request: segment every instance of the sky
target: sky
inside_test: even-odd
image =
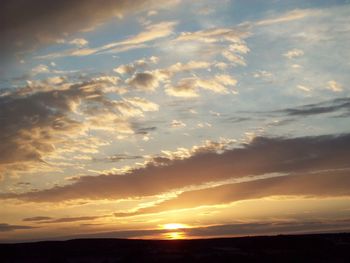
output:
[[[92,237],[167,239],[350,231],[350,103],[350,2],[338,0],[216,0],[134,0],[89,0],[83,1],[5,0],[0,2],[0,203],[0,242],[12,242]]]

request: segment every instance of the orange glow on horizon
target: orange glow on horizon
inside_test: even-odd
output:
[[[165,224],[161,227],[164,229],[169,230],[175,230],[179,229],[188,228],[188,226],[184,224],[176,223],[168,223],[170,224]]]
[[[178,232],[173,232],[165,233],[164,235],[166,239],[175,240],[181,239],[185,239],[186,237],[186,236],[185,232],[184,232],[176,231]]]

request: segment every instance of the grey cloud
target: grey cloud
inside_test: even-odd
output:
[[[106,158],[100,159],[93,159],[96,161],[101,161],[114,162],[118,162],[124,160],[129,160],[142,159],[143,157],[144,156],[134,155],[120,154],[117,154],[110,156]]]
[[[69,217],[61,218],[46,220],[41,220],[37,223],[43,224],[60,223],[67,223],[81,221],[89,221],[94,220],[102,217],[100,216],[82,216],[80,217]]]
[[[37,216],[35,217],[31,217],[22,219],[22,221],[28,221],[30,222],[35,221],[33,222],[38,221],[43,221],[52,219],[51,217],[43,216]]]
[[[0,133],[0,171],[4,174],[19,170],[27,171],[26,166],[45,165],[45,156],[54,153],[57,145],[70,147],[66,142],[72,142],[72,138],[77,137],[82,138],[87,128],[92,129],[111,129],[115,132],[130,130],[127,118],[131,114],[142,114],[143,110],[125,101],[118,101],[108,97],[108,90],[116,85],[116,78],[105,76],[84,82],[72,83],[66,83],[61,86],[52,86],[41,83],[33,84],[15,90],[2,92],[0,98],[0,118],[1,122]],[[78,121],[75,116],[78,109],[80,116]],[[103,114],[104,118],[99,118]]]
[[[69,132],[73,133],[81,131],[82,124],[68,117],[68,113],[72,112],[74,105],[79,103],[80,99],[84,99],[90,95],[103,95],[97,91],[92,91],[84,88],[84,84],[80,85],[73,85],[68,89],[58,90],[47,87],[41,90],[36,91],[31,87],[21,89],[9,94],[6,94],[0,98],[0,118],[2,124],[0,128],[0,137],[2,142],[0,146],[0,169],[8,165],[12,165],[20,163],[25,165],[25,162],[43,162],[43,154],[54,151],[53,144],[56,140],[55,136]]]
[[[349,168],[350,144],[350,134],[330,135],[310,137],[288,138],[273,138],[257,137],[248,144],[244,144],[240,148],[228,149],[219,154],[211,148],[195,152],[191,157],[184,159],[168,159],[165,165],[151,162],[147,166],[133,170],[125,174],[103,175],[91,177],[87,176],[81,177],[71,185],[53,187],[49,189],[18,194],[4,193],[0,195],[1,198],[15,198],[39,202],[55,202],[81,198],[92,199],[116,199],[156,195],[191,185],[196,185],[220,180],[272,173],[309,173],[322,170],[342,169]]]
[[[0,223],[0,232],[5,232],[18,230],[22,230],[31,229],[35,228],[35,227],[19,225],[12,225],[5,223]]]
[[[154,91],[159,85],[159,81],[157,77],[153,74],[150,72],[144,72],[140,73],[137,73],[135,74],[130,78],[125,81],[131,86],[139,90],[150,91]]]
[[[246,117],[229,117],[225,119],[225,122],[238,123],[242,122],[254,120],[252,118]]]
[[[150,127],[139,128],[136,130],[136,134],[146,135],[150,133],[151,132],[155,131],[158,128],[154,126]]]
[[[256,235],[270,235],[275,234],[308,233],[314,233],[328,231],[344,231],[350,229],[350,220],[312,220],[308,221],[296,221],[278,222],[243,223],[239,223],[223,225],[185,229],[186,234],[189,236],[202,236],[206,237],[211,236],[229,236]]]
[[[287,114],[285,115],[292,116],[306,116],[323,114],[334,113],[339,113],[344,117],[350,116],[350,98],[339,98],[329,101],[322,102],[314,104],[310,104],[302,106],[295,108],[290,108],[282,110],[276,112]]]
[[[185,237],[204,237],[202,238],[228,236],[259,235],[286,234],[309,233],[321,233],[333,231],[348,231],[350,228],[350,219],[338,220],[315,220],[295,221],[281,221],[249,222],[233,222],[229,224],[221,224],[203,227],[184,228],[178,231],[183,232]],[[80,238],[141,238],[146,236],[163,237],[172,231],[162,229],[141,229],[137,230],[123,230],[108,232],[104,232],[85,234],[81,234],[57,237],[45,238],[45,240],[64,240]],[[40,241],[40,238],[30,239],[30,241]],[[15,240],[18,242],[27,240]]]

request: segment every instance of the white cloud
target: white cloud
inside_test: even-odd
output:
[[[112,42],[99,47],[91,48],[83,48],[66,50],[62,52],[54,53],[36,57],[36,58],[41,59],[50,59],[69,56],[86,56],[96,54],[113,53],[124,52],[133,49],[141,48],[145,47],[145,43],[153,41],[157,39],[166,37],[172,34],[177,22],[173,21],[169,22],[159,22],[161,23],[147,25],[143,31],[133,36],[128,37],[124,40],[116,42]]]
[[[257,26],[266,26],[279,23],[283,23],[292,21],[297,20],[303,19],[303,18],[320,14],[320,10],[304,9],[297,9],[285,13],[281,15],[266,19],[255,22],[256,27]]]
[[[174,128],[178,128],[185,127],[186,125],[185,123],[179,120],[173,120],[171,123],[171,127]]]
[[[334,92],[339,92],[343,91],[343,86],[334,80],[330,80],[332,81],[328,81],[327,86],[326,88]]]
[[[45,73],[49,73],[50,71],[47,65],[41,64],[37,66],[32,69],[33,76],[34,75]]]
[[[143,98],[137,97],[132,97],[134,98],[130,98],[124,99],[124,100],[136,107],[140,108],[144,111],[146,112],[149,111],[158,111],[159,109],[159,105],[150,101],[147,100]]]
[[[296,58],[304,55],[304,52],[302,50],[298,49],[292,49],[282,55],[290,59]]]
[[[198,77],[193,77],[181,79],[175,86],[168,84],[165,91],[169,96],[192,98],[200,96],[198,95],[199,88],[206,90],[209,90],[215,93],[225,94],[229,93],[226,86],[236,86],[237,80],[228,75],[224,74],[219,74],[211,78],[207,79]]]
[[[76,38],[74,39],[70,41],[69,40],[69,44],[79,47],[83,47],[88,45],[89,42],[86,39],[82,38]]]
[[[297,89],[298,89],[305,92],[310,92],[313,90],[311,88],[303,85],[297,85]]]

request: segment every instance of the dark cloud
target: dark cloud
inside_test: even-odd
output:
[[[311,233],[320,233],[333,231],[349,231],[350,227],[350,219],[338,220],[315,220],[303,221],[280,221],[250,222],[240,223],[222,224],[203,227],[199,227],[187,228],[176,231],[179,232],[183,232],[185,237],[204,237],[202,238],[228,236],[259,235],[284,234]],[[173,231],[162,229],[140,229],[136,230],[124,230],[108,232],[104,232],[85,234],[80,234],[57,237],[45,238],[45,240],[64,240],[80,238],[129,238],[156,237],[163,238]],[[37,238],[29,240],[31,241],[38,241],[43,239]],[[16,240],[17,242],[28,241],[28,240]]]
[[[312,220],[304,222],[292,221],[286,221],[262,222],[258,223],[254,222],[225,224],[203,227],[197,227],[181,229],[180,232],[183,232],[185,237],[210,237],[231,236],[253,235],[278,234],[285,233],[283,234],[292,233],[310,233],[334,230],[342,231],[350,229],[350,220]],[[139,230],[119,231],[91,234],[79,236],[79,238],[109,238],[107,237],[116,238],[133,238],[147,236],[163,236],[170,232],[169,230],[159,229],[151,229],[149,230]]]
[[[40,46],[56,42],[66,38],[79,31],[90,30],[102,24],[113,17],[120,17],[132,12],[153,8],[162,7],[171,1],[167,0],[161,1],[148,0],[144,1],[138,0],[131,1],[125,0],[106,0],[102,3],[98,0],[84,0],[86,1],[74,0],[48,1],[43,0],[2,0],[0,3],[0,33],[1,37],[0,52],[3,61],[15,54],[19,56],[24,52],[32,50]]]
[[[69,217],[53,219],[45,220],[41,220],[37,223],[43,224],[58,223],[67,223],[81,221],[89,221],[94,220],[102,217],[100,216],[82,216],[80,217]]]
[[[115,77],[104,76],[80,82],[52,85],[42,82],[28,84],[26,87],[16,89],[12,91],[4,91],[0,93],[0,170],[0,174],[12,173],[16,171],[29,171],[41,165],[45,165],[45,156],[54,153],[58,147],[74,148],[74,143],[79,145],[76,149],[82,151],[84,147],[97,147],[92,144],[86,144],[84,133],[89,129],[109,130],[110,132],[123,133],[133,131],[128,122],[128,115],[133,114],[142,114],[144,110],[126,101],[113,99],[108,96],[109,90],[117,85]]]
[[[349,117],[350,115],[350,98],[338,98],[330,101],[326,101],[319,103],[306,105],[295,108],[290,108],[279,111],[274,111],[276,112],[283,113],[289,116],[305,116],[325,114],[332,113],[340,113],[342,117]]]
[[[142,156],[134,155],[118,154],[116,155],[110,156],[108,159],[112,162],[117,162],[123,160],[128,160],[141,159],[144,157]]]
[[[5,223],[0,223],[0,232],[5,232],[18,230],[22,230],[31,229],[35,228],[35,227],[19,225],[12,225]]]
[[[47,153],[53,152],[55,148],[53,143],[64,142],[61,140],[68,133],[72,135],[80,133],[84,130],[84,123],[75,120],[71,117],[77,105],[84,105],[85,113],[89,114],[90,108],[100,105],[104,107],[111,107],[110,102],[102,92],[103,83],[87,82],[72,85],[67,88],[57,88],[47,85],[29,86],[10,92],[2,93],[0,99],[0,118],[1,122],[0,131],[0,171],[4,173],[7,170],[16,166],[25,170],[27,163],[43,163],[43,156]]]
[[[92,177],[86,176],[81,177],[70,185],[58,186],[49,189],[17,194],[1,194],[0,198],[15,198],[39,202],[55,202],[82,198],[91,199],[118,199],[134,197],[151,196],[188,186],[195,185],[232,178],[236,178],[273,173],[295,173],[304,174],[324,170],[332,170],[349,168],[350,144],[350,134],[332,135],[294,138],[275,138],[257,137],[248,144],[244,144],[240,148],[228,149],[223,150],[220,154],[212,147],[201,149],[193,153],[191,157],[183,159],[169,159],[161,164],[152,162],[142,168],[135,169],[125,174],[101,175]]]
[[[159,85],[159,79],[151,72],[142,72],[134,74],[131,78],[130,78],[125,81],[131,86],[138,90],[145,91],[154,91]]]
[[[313,220],[301,222],[295,221],[274,222],[246,223],[239,223],[223,225],[218,225],[206,227],[193,228],[185,229],[186,235],[191,236],[200,236],[204,237],[217,236],[231,236],[254,235],[271,235],[275,234],[308,233],[314,233],[328,231],[342,231],[350,229],[350,219],[344,220],[319,220],[317,221]]]
[[[38,216],[34,217],[26,218],[22,219],[22,221],[27,221],[31,222],[42,221],[53,219],[51,217],[43,216]]]
[[[97,158],[93,160],[98,161],[113,162],[117,162],[125,160],[129,160],[142,159],[143,157],[144,156],[134,155],[120,154],[116,154],[108,157],[106,158],[99,159]]]
[[[238,123],[248,121],[254,120],[252,118],[246,117],[230,117],[225,119],[225,123],[229,122],[232,123]]]
[[[319,197],[350,196],[350,169],[342,171],[329,170],[324,172],[283,176],[240,183],[231,184],[210,188],[185,192],[172,199],[159,203],[154,206],[140,209],[136,212],[130,213],[114,213],[117,217],[137,215],[147,213],[155,213],[167,210],[190,208],[201,206],[210,205],[226,204],[237,201],[251,199],[280,195],[288,196],[293,195],[313,197]]]
[[[138,134],[142,135],[146,135],[150,133],[151,132],[155,131],[158,128],[154,126],[151,127],[145,127],[141,128],[141,127],[137,129],[135,133]]]

